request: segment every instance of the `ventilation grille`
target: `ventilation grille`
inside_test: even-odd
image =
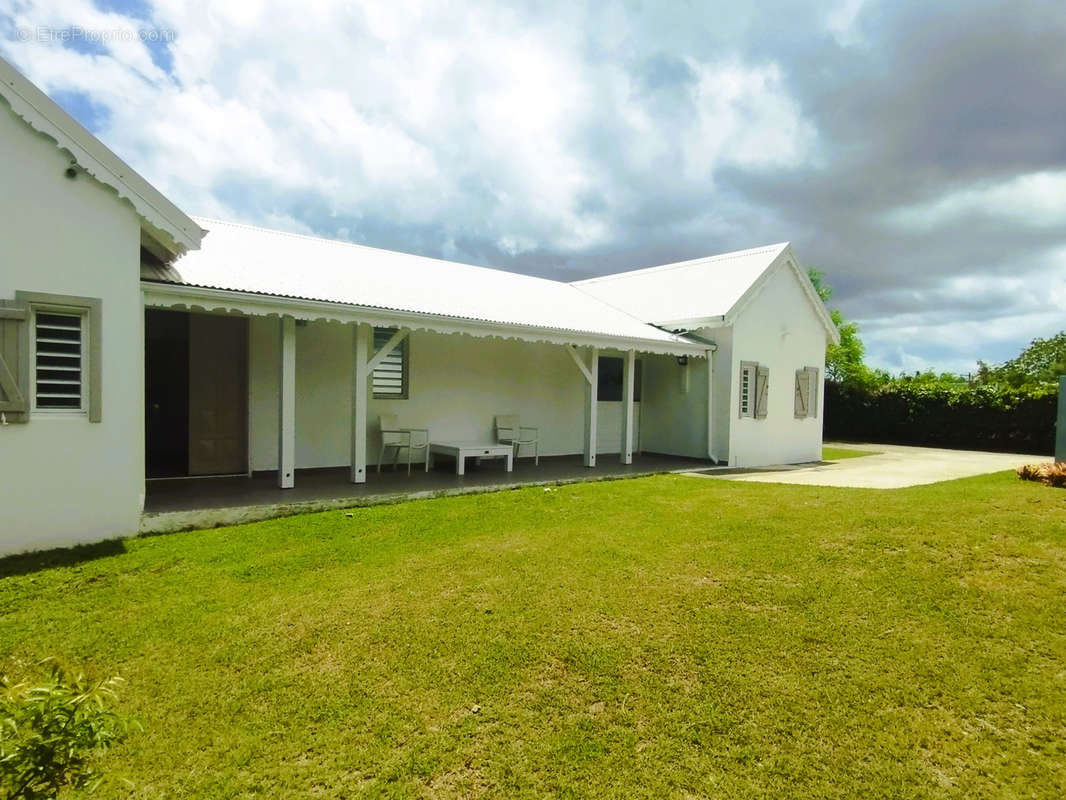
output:
[[[83,397],[83,317],[79,315],[39,312],[35,316],[35,399],[37,409],[81,409]]]

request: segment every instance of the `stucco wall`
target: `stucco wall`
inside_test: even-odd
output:
[[[729,463],[733,466],[758,466],[819,460],[821,456],[823,402],[820,384],[817,418],[796,419],[794,415],[794,391],[795,371],[806,366],[818,367],[820,377],[824,377],[825,329],[794,274],[785,268],[774,274],[751,304],[742,311],[733,327],[732,366],[732,389],[729,410],[732,431]],[[736,389],[741,361],[753,361],[770,368],[766,419],[740,418]]]
[[[539,427],[542,456],[581,453],[584,433],[584,379],[562,346],[415,331],[410,336],[409,400],[370,400],[368,423],[368,463],[376,463],[380,443],[377,420],[380,414],[397,413],[400,424],[429,428],[434,438],[492,440],[492,419],[496,414],[519,413],[523,423]],[[296,328],[296,468],[340,466],[349,464],[352,327],[336,323],[314,322]],[[255,316],[250,326],[250,403],[251,461],[253,470],[277,469],[278,319]],[[608,453],[619,452],[621,403],[599,403],[598,451]]]
[[[705,359],[691,358],[687,366],[679,366],[674,356],[646,356],[644,360],[643,431],[641,443],[643,449],[651,452],[707,458],[707,363]],[[686,389],[686,371],[688,376]]]
[[[139,223],[132,209],[108,189],[82,173],[73,181],[63,176],[69,160],[50,141],[32,131],[0,101],[0,153],[4,153],[0,177],[0,298],[11,299],[18,290],[102,298],[102,422],[90,423],[85,413],[53,412],[34,413],[28,423],[0,426],[0,506],[4,511],[0,531],[0,553],[40,549],[136,533],[144,492],[143,319],[139,280]]]

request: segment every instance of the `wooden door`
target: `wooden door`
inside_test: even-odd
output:
[[[191,314],[189,331],[189,475],[199,475],[243,473],[247,471],[247,356],[248,344],[247,319],[239,317],[199,314]]]

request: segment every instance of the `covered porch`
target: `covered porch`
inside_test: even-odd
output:
[[[146,494],[142,530],[148,532],[220,525],[306,511],[445,494],[618,477],[706,467],[712,451],[713,346],[657,332],[647,339],[503,325],[280,297],[250,296],[244,292],[146,283]],[[424,470],[425,451],[413,454],[410,476],[402,452],[399,469],[378,471],[384,425],[425,430],[429,442],[497,443],[494,419],[507,414],[538,430],[539,466],[530,447],[520,449],[511,473],[501,459],[467,460],[467,474],[458,476],[455,459],[437,455],[433,470]]]
[[[434,497],[503,490],[528,486],[550,486],[583,481],[609,480],[707,468],[712,462],[700,459],[646,453],[635,455],[628,465],[617,459],[604,459],[596,470],[585,468],[582,455],[544,457],[538,466],[525,457],[508,473],[500,460],[468,465],[465,476],[456,476],[453,463],[441,462],[428,472],[414,471],[409,479],[405,468],[384,467],[382,471],[371,470],[365,483],[353,484],[347,467],[297,470],[294,488],[279,489],[274,471],[243,476],[149,480],[141,533],[156,533],[256,521],[286,515]]]

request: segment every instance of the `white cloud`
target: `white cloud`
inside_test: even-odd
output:
[[[857,26],[857,18],[868,0],[843,0],[827,14],[825,22],[826,29],[831,33],[840,45],[846,47],[858,45],[864,41],[862,35]]]
[[[574,254],[609,244],[620,235],[614,212],[627,204],[646,202],[638,187],[668,179],[702,192],[722,165],[761,167],[796,165],[808,157],[815,135],[787,93],[777,65],[747,66],[729,58],[715,63],[689,62],[698,79],[690,89],[691,119],[662,118],[636,104],[623,57],[589,59],[586,39],[568,6],[531,18],[501,7],[389,0],[369,0],[356,6],[323,0],[199,4],[178,0],[158,0],[152,8],[154,26],[175,30],[171,75],[156,66],[141,42],[107,43],[107,54],[83,54],[56,44],[10,41],[4,44],[19,66],[48,91],[82,91],[109,112],[96,134],[187,211],[258,222],[299,217],[295,204],[308,202],[348,221],[371,218],[439,230],[441,243],[473,237],[512,257],[541,247]],[[51,4],[23,3],[12,16],[19,26],[144,27],[144,22],[97,10],[89,0],[58,0]],[[588,153],[588,127],[601,125],[606,110],[615,110],[610,138],[634,181],[606,172],[598,153]],[[609,47],[631,48],[634,32],[620,16],[612,21]]]
[[[1038,228],[1066,225],[1066,171],[1046,171],[1016,176],[1006,181],[978,185],[950,193],[932,201],[896,209],[886,215],[885,220],[891,226],[903,231],[922,232],[976,216],[1003,220],[1015,225]]]

